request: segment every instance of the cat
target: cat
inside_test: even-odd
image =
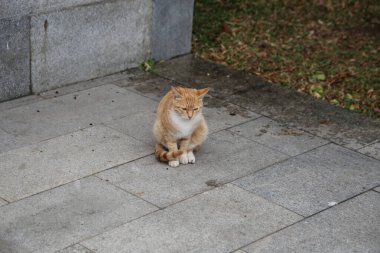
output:
[[[194,89],[179,87],[171,87],[171,90],[163,97],[158,106],[157,111],[157,115],[153,130],[156,142],[155,153],[156,159],[160,161],[168,161],[170,167],[176,167],[182,164],[195,163],[194,151],[199,149],[206,138],[208,133],[208,128],[205,120],[202,114],[203,103],[203,99],[209,88],[199,89]]]

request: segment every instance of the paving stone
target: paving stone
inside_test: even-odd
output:
[[[76,244],[74,245],[61,250],[54,252],[57,253],[92,253],[94,252],[90,250],[79,244]]]
[[[44,100],[27,106],[24,106],[1,112],[0,113],[1,120],[0,125],[2,129],[15,136],[19,136],[31,141],[36,142],[61,135],[103,122],[109,121],[142,111],[146,112],[155,110],[156,106],[156,102],[121,88],[114,85],[105,85],[103,86],[51,99]]]
[[[309,152],[283,162],[236,181],[235,184],[302,215],[308,216],[320,211],[330,206],[343,201],[358,194],[378,185],[380,181],[380,162],[376,160],[333,144],[329,144]]]
[[[248,253],[242,250],[238,250],[233,252],[234,253]]]
[[[249,174],[277,162],[287,158],[287,156],[256,143],[250,141],[235,135],[227,131],[223,131],[210,135],[199,152],[195,154],[196,160],[196,164],[182,165],[176,168],[169,167],[167,163],[161,163],[157,161],[151,156],[99,173],[98,176],[115,184],[126,190],[135,194],[150,202],[162,207],[172,204],[196,194]]]
[[[380,193],[380,187],[378,187],[374,189],[376,191]]]
[[[33,92],[37,93],[69,84],[115,73],[130,68],[135,67],[148,58],[150,53],[152,8],[152,1],[128,0],[130,1],[104,1],[98,4],[66,9],[58,12],[52,12],[31,17],[31,65]]]
[[[8,204],[8,202],[0,198],[0,206],[2,206]]]
[[[83,242],[81,244],[96,252],[166,252],[230,252],[244,245],[248,242],[254,240],[299,220],[299,216],[257,196],[231,185],[227,185],[202,194],[175,205],[149,215],[99,235]]]
[[[228,103],[222,101],[218,99],[211,97],[207,97],[204,101],[204,113],[210,132],[214,132],[222,130],[251,120],[260,117],[260,115],[252,112],[241,107]]]
[[[255,85],[250,92],[241,92],[241,94],[233,95],[225,99],[229,102],[236,104],[269,117],[279,122],[283,122],[292,127],[298,128],[323,138],[328,139],[340,145],[353,149],[359,149],[368,145],[379,141],[378,129],[380,128],[380,121],[371,119],[361,114],[352,112],[330,104],[324,101],[319,101],[311,97],[280,86],[265,83]]]
[[[8,205],[0,208],[0,247],[7,252],[52,252],[63,248],[89,237],[105,231],[123,224],[131,220],[158,209],[140,199],[133,196],[118,188],[95,177],[88,178],[79,180],[54,189]]]
[[[228,108],[222,107],[217,109],[213,108],[209,108],[205,107],[203,113],[205,117],[207,124],[209,128],[209,132],[211,133],[232,127],[239,124],[246,122],[255,118],[260,117],[259,115],[254,113],[249,112],[248,111],[247,116],[242,116],[236,113],[235,111]]]
[[[35,102],[37,102],[43,100],[43,98],[39,96],[33,95],[29,95],[31,96],[26,96],[19,98],[0,103],[0,111],[3,111],[18,107],[26,105],[29,105]]]
[[[174,80],[183,84],[194,85],[212,85],[219,81],[221,77],[225,77],[229,74],[229,69],[211,62],[192,55],[186,55],[181,57],[175,58],[158,64],[155,69],[155,73],[159,75],[169,79]]]
[[[28,17],[24,17],[12,19],[2,19],[0,15],[0,86],[1,84],[0,93],[0,101],[2,101],[23,96],[30,94],[30,55],[29,51],[30,45],[30,20]],[[0,2],[1,10],[3,7],[2,0]]]
[[[280,151],[289,155],[294,156],[320,146],[328,143],[329,142],[320,138],[296,129],[290,128],[283,124],[280,124],[270,119],[265,117],[260,118],[238,126],[229,130],[239,134],[245,137]]]
[[[148,82],[156,80],[169,80],[166,78],[160,79],[162,78],[158,75],[152,72],[147,72],[143,70],[139,67],[135,68],[134,68],[126,70],[128,72],[132,75],[127,78],[123,80],[131,81],[133,83],[139,84],[141,83]],[[121,83],[119,84],[123,87],[127,87],[131,85],[127,83]]]
[[[378,142],[371,145],[370,145],[358,150],[361,153],[365,154],[374,158],[380,160],[380,142]]]
[[[0,154],[0,175],[0,196],[9,201],[14,201],[63,184],[80,178],[135,159],[151,153],[151,148],[144,144],[128,136],[124,135],[109,128],[97,126],[82,130],[25,147]]]
[[[380,244],[380,214],[379,210],[380,204],[380,195],[373,192],[368,192],[339,205],[318,214],[308,219],[302,221],[283,230],[256,242],[243,249],[249,253],[294,253],[313,252],[317,253],[332,252],[352,253],[357,252],[379,252]]]
[[[0,129],[0,153],[1,153],[14,149],[24,146],[30,143],[30,142],[19,137],[16,137],[12,135],[7,133],[4,131]]]
[[[179,86],[176,82],[166,79],[157,76],[152,74],[147,73],[145,74],[141,74],[136,77],[132,76],[133,77],[123,79],[113,82],[113,84],[120,86],[137,93],[150,98],[158,102],[159,102],[166,93],[170,90],[171,86]]]
[[[154,112],[140,112],[135,114],[129,115],[123,118],[112,121],[104,124],[110,127],[135,138],[153,147],[151,149],[153,153],[155,143],[154,139],[153,130],[153,126],[155,121],[156,115]]]
[[[103,85],[110,84],[120,79],[126,78],[130,74],[126,71],[116,74],[85,81],[55,89],[40,93],[39,96],[46,98],[51,98],[60,96],[85,90],[89,89]]]
[[[161,76],[172,80],[179,83],[185,87],[202,88],[208,87],[210,89],[209,94],[213,96],[213,97],[225,99],[238,91],[242,88],[245,88],[247,81],[240,79],[236,79],[236,76],[241,76],[241,72],[232,70],[220,65],[199,58],[191,55],[185,55],[187,56],[180,57],[161,63],[156,66],[155,73]]]

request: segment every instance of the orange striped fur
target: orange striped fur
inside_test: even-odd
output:
[[[207,136],[208,128],[205,120],[202,114],[203,102],[204,95],[208,92],[208,88],[198,90],[180,87],[173,87],[162,99],[157,108],[157,115],[154,127],[154,134],[156,141],[155,156],[160,161],[169,161],[169,165],[175,167],[180,163],[184,164],[196,162],[193,152],[194,149],[198,149]]]
[[[179,151],[172,151],[170,152],[165,150],[163,146],[160,144],[156,144],[155,153],[156,159],[160,161],[169,161],[174,160],[178,157],[183,154],[183,151],[177,150]]]

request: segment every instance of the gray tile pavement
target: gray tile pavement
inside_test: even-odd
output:
[[[130,192],[159,206],[163,207],[172,204],[201,192],[211,189],[216,186],[236,179],[275,163],[287,158],[287,156],[258,144],[245,139],[227,131],[222,131],[211,135],[199,152],[195,154],[196,160],[196,164],[181,165],[177,168],[169,167],[167,163],[160,163],[155,160],[154,156],[150,156],[106,171],[96,175],[109,181]]]
[[[237,253],[266,252],[376,252],[379,248],[379,201],[380,169],[378,153],[378,122],[338,108],[262,81],[256,77],[187,56],[158,64],[155,74],[133,70],[2,103],[0,109],[0,252],[58,252],[62,253],[129,252],[231,252]],[[173,84],[197,88],[210,86],[210,95],[205,98],[205,114],[211,133],[196,157],[196,163],[172,168],[154,159],[152,130],[157,103]]]
[[[293,156],[300,154],[317,147],[328,143],[328,141],[296,129],[287,127],[283,124],[278,123],[266,117],[262,117],[257,119],[230,129],[230,130],[243,136],[249,139],[253,140],[262,144],[280,151],[286,154]]]
[[[249,253],[305,253],[309,252],[322,253],[328,252],[345,253],[363,252],[374,253],[379,252],[380,246],[380,214],[379,210],[380,202],[380,195],[370,191],[337,206],[322,212],[306,220],[300,222],[254,243],[243,249]]]
[[[29,105],[35,102],[37,102],[42,100],[44,99],[40,96],[32,95],[28,96],[27,96],[16,99],[3,102],[0,103],[0,111],[3,111],[18,107],[26,105]]]
[[[0,154],[0,175],[0,197],[11,202],[80,178],[135,159],[148,154],[152,152],[151,148],[145,144],[125,135],[108,128],[100,126],[96,126],[18,149],[13,150]]]
[[[21,137],[17,137],[10,134],[1,129],[0,130],[0,144],[1,142],[0,149],[0,153],[1,153],[17,148],[27,145],[31,143],[31,141],[26,140]]]
[[[56,253],[92,253],[94,252],[90,250],[79,244],[75,244],[75,245],[70,246],[66,248],[55,252]]]
[[[374,158],[378,160],[380,160],[380,142],[378,142],[373,144],[372,144],[358,150],[361,153],[365,154]]]
[[[142,111],[155,111],[156,103],[151,100],[135,94],[113,85],[106,85],[74,93],[34,103],[29,106],[23,106],[0,112],[0,128],[15,136],[19,136],[31,141],[36,142],[68,133],[100,123],[105,122]]]
[[[204,193],[165,209],[154,213],[82,242],[81,244],[96,252],[154,252],[158,253],[181,252],[229,252],[241,247],[251,241],[259,238],[278,229],[298,221],[301,217],[266,200],[232,185],[227,185]]]
[[[243,188],[281,205],[301,215],[308,216],[345,200],[378,185],[380,181],[380,162],[376,160],[339,146],[333,144],[329,144],[275,165],[236,181],[235,184]]]
[[[0,206],[2,206],[8,204],[8,202],[0,198]]]
[[[65,185],[14,203],[4,206],[0,210],[0,239],[0,244],[1,252],[21,252],[25,253],[32,252],[53,252],[70,245],[78,241],[121,225],[129,221],[156,210],[157,208],[141,200],[110,184],[95,177],[89,177]]]

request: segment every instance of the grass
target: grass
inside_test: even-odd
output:
[[[253,73],[271,82],[280,84],[348,109],[364,113],[370,117],[380,118],[380,1],[375,0],[243,0],[196,0],[193,29],[193,52],[202,57],[241,70]]]
[[[153,59],[149,59],[145,60],[142,64],[141,62],[140,67],[143,71],[148,72],[154,73],[153,72],[155,71],[156,63]]]

